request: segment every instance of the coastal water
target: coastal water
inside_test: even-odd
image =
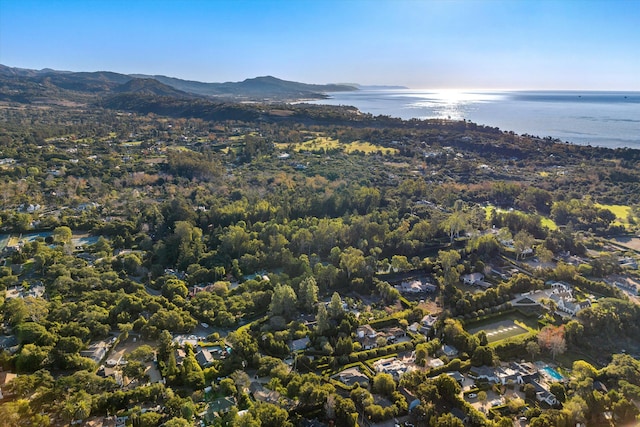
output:
[[[480,124],[499,128],[504,131],[510,131],[542,137],[551,137],[577,144],[616,148],[623,147],[640,149],[640,92],[521,91],[466,91],[397,89],[393,90],[362,90],[351,92],[331,93],[329,99],[315,101],[316,104],[351,105],[366,113],[409,119],[446,118],[456,120],[464,119]]]

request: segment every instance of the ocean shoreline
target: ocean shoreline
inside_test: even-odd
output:
[[[474,90],[462,91],[440,90],[395,89],[391,90],[368,90],[328,93],[330,98],[309,102],[313,104],[338,105],[350,105],[365,113],[408,119],[436,119],[467,120],[480,125],[498,128],[503,131],[552,139],[579,145],[613,148],[625,148],[640,149],[640,92],[634,91],[516,91]]]

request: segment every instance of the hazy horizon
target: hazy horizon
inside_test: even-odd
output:
[[[0,4],[0,62],[11,67],[35,69],[47,68],[70,71],[110,71],[128,74],[164,75],[181,79],[208,82],[240,81],[252,77],[270,75],[286,80],[310,83],[357,83],[363,85],[397,85],[426,90],[510,90],[640,91],[640,56],[634,54],[640,35],[636,20],[640,13],[640,2],[623,0],[582,2],[534,0],[422,1],[413,0],[289,1],[201,1],[86,1],[73,0],[61,2],[3,0]]]

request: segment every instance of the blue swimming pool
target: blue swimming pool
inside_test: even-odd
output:
[[[542,369],[544,371],[551,377],[557,381],[559,381],[563,380],[564,377],[554,369],[548,366],[547,366]]]

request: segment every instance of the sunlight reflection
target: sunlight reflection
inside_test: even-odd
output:
[[[504,98],[504,94],[495,92],[465,91],[448,89],[450,90],[426,91],[413,91],[401,95],[410,98],[420,98],[420,101],[410,103],[407,107],[419,109],[422,108],[429,108],[439,118],[443,118],[456,120],[460,120],[466,116],[468,111],[475,109],[474,104],[498,101]]]

